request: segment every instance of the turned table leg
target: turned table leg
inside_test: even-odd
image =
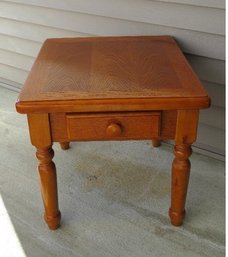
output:
[[[175,157],[172,166],[171,192],[171,206],[169,210],[169,214],[172,224],[176,226],[180,226],[183,222],[185,214],[185,205],[187,193],[191,165],[189,159],[192,153],[191,146],[196,139],[198,122],[199,110],[178,110],[177,118],[175,141],[174,153]]]
[[[62,150],[66,150],[69,149],[70,145],[70,142],[60,142],[60,145]]]
[[[39,161],[38,172],[39,170],[40,184],[42,197],[45,211],[44,218],[50,229],[57,229],[60,224],[60,220],[61,216],[58,205],[57,180],[55,164],[52,160],[54,156],[54,152],[52,148],[52,144],[50,127],[49,120],[49,115],[44,113],[45,114],[28,114],[28,122],[30,134],[31,143],[35,146],[37,150],[36,155]]]
[[[57,181],[55,164],[52,160],[53,156],[54,156],[54,152],[51,146],[43,148],[37,148],[36,156],[40,162],[38,168],[39,172],[41,192],[45,211],[44,218],[50,229],[54,229],[53,230],[58,228],[60,224],[60,220],[61,216],[58,205]]]
[[[191,154],[191,149],[190,145],[180,144],[181,145],[176,145],[174,148],[174,152],[175,158],[172,165],[172,171],[171,194],[171,206],[169,212],[172,224],[178,226],[182,224],[185,214],[185,204],[187,193],[189,179],[190,171],[190,163],[189,159],[188,159]]]
[[[152,143],[153,147],[159,147],[161,145],[161,141],[157,139],[152,139]]]

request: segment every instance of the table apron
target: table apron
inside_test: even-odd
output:
[[[53,142],[82,141],[127,140],[160,139],[166,140],[175,138],[177,115],[177,110],[173,110],[169,111],[132,112],[104,113],[83,113],[85,114],[77,113],[49,113],[51,136]],[[107,135],[105,131],[109,123],[115,123],[121,127],[122,131],[121,135],[113,136]]]

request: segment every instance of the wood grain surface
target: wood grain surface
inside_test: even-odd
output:
[[[35,62],[22,90],[17,103],[17,110],[24,113],[44,111],[72,111],[72,105],[76,111],[90,111],[95,108],[103,111],[118,110],[118,105],[124,105],[126,110],[131,111],[137,109],[136,105],[140,105],[142,110],[159,109],[161,101],[164,109],[174,109],[178,107],[178,103],[183,108],[206,108],[209,104],[209,99],[200,82],[183,55],[173,38],[166,36],[133,36],[131,37],[109,37],[50,39],[46,40]],[[87,105],[82,110],[83,103]]]
[[[64,113],[51,113],[50,116],[50,125],[52,137],[53,142],[66,142],[70,140],[68,136],[67,130],[67,125],[66,114]],[[155,137],[164,140],[173,139],[175,138],[176,124],[177,116],[177,112],[175,111],[162,111],[161,114],[161,119],[160,126],[159,137]],[[151,135],[147,138],[151,138],[152,135],[150,134]],[[89,123],[89,126],[91,126],[91,123]]]
[[[97,114],[70,114],[66,116],[68,136],[69,140],[114,140],[143,139],[150,139],[158,137],[160,134],[161,112],[137,112],[133,113],[123,112],[121,113],[111,113],[107,114],[103,113]]]

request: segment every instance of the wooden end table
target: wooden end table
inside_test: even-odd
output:
[[[45,212],[44,218],[50,229],[55,229],[59,227],[61,214],[58,205],[57,182],[55,165],[52,160],[54,153],[52,147],[53,142],[60,142],[62,148],[67,150],[70,141],[113,140],[139,140],[152,139],[154,146],[159,146],[161,140],[175,140],[174,154],[175,158],[172,165],[172,176],[171,205],[169,212],[171,223],[176,226],[181,225],[185,214],[185,205],[190,169],[191,144],[196,140],[199,110],[209,107],[210,99],[173,38],[166,36],[132,36],[130,37],[107,37],[85,38],[50,39],[45,41],[27,79],[16,104],[16,108],[18,112],[27,114],[31,142],[37,149],[36,155],[39,161],[39,170],[41,190]]]

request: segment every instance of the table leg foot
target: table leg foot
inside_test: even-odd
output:
[[[169,215],[170,219],[172,225],[177,226],[181,226],[183,222],[185,215],[185,209],[184,211],[180,213],[172,211],[170,207],[169,211]]]
[[[59,228],[60,224],[61,216],[60,210],[57,215],[58,216],[47,216],[45,212],[44,217],[44,219],[48,226],[50,230],[57,230],[55,229]]]
[[[152,138],[152,143],[153,147],[159,147],[161,144],[161,140],[153,139]]]
[[[50,229],[55,229],[59,228],[61,215],[59,210],[58,203],[57,181],[56,170],[55,165],[52,159],[54,156],[54,152],[51,146],[47,146],[49,147],[37,148],[37,152],[36,155],[40,163],[39,164],[38,168],[39,172],[41,192],[45,211],[44,218]]]
[[[70,148],[70,142],[60,142],[60,145],[62,150],[66,150]]]
[[[183,221],[185,214],[185,205],[187,193],[189,179],[190,171],[190,163],[189,159],[188,159],[191,154],[191,146],[187,144],[179,144],[174,147],[174,152],[175,158],[172,165],[172,172],[171,195],[171,206],[169,210],[169,214],[171,221],[172,224],[176,226],[180,226],[183,222]]]

